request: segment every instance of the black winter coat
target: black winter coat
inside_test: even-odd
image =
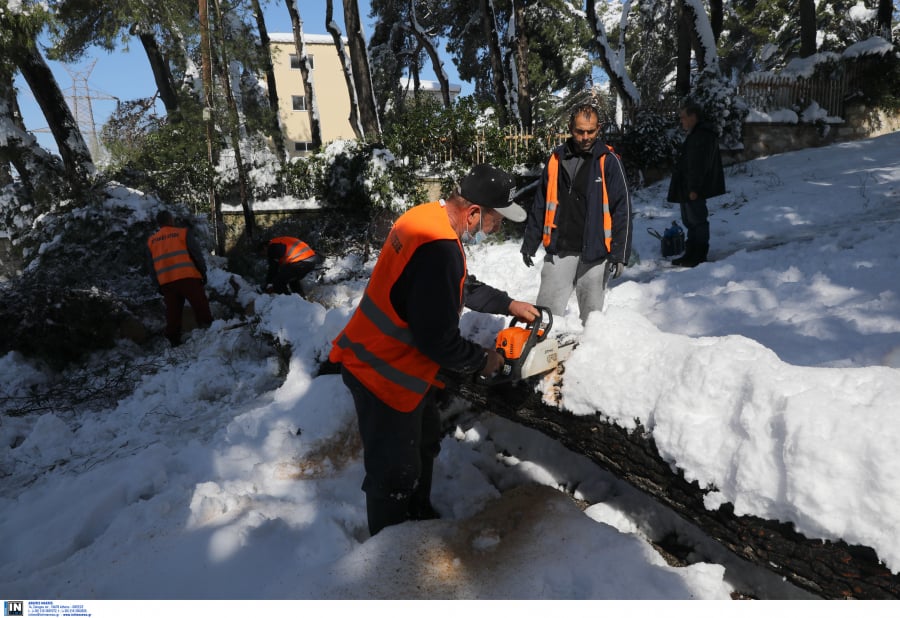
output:
[[[726,193],[723,167],[718,142],[718,137],[713,127],[704,121],[700,121],[686,137],[680,148],[680,153],[673,172],[667,196],[667,202],[684,203],[690,201],[689,194],[695,191],[698,195],[698,199],[706,199]]]

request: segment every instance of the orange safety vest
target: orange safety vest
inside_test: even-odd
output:
[[[554,151],[548,163],[548,182],[542,240],[544,247],[550,246],[552,231],[557,228],[555,220],[558,204],[558,182],[559,154]],[[609,206],[609,201],[605,176],[605,158],[608,152],[604,152],[599,159],[602,184],[602,198],[604,241],[607,252],[611,252],[612,242],[612,219]],[[607,146],[609,153],[613,151]]]
[[[329,356],[331,362],[340,363],[362,383],[370,392],[387,405],[402,412],[412,412],[419,404],[432,384],[437,385],[436,376],[440,366],[416,348],[407,322],[400,318],[390,301],[390,292],[418,247],[437,240],[454,240],[458,244],[464,267],[463,276],[459,283],[460,307],[463,301],[463,286],[466,278],[465,255],[456,233],[451,226],[442,202],[436,201],[414,207],[405,213],[397,220],[385,242],[359,305],[343,330],[334,340]]]
[[[290,237],[278,237],[271,240],[269,244],[284,244],[286,248],[285,254],[279,260],[279,264],[299,262],[315,256],[315,253],[308,244],[296,238]]]
[[[147,243],[153,259],[153,264],[159,284],[163,285],[177,280],[190,278],[203,279],[189,254],[187,247],[187,229],[169,226],[163,226],[159,231],[148,239]]]

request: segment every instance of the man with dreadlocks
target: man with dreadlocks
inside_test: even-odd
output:
[[[582,324],[592,311],[602,311],[608,279],[620,276],[630,256],[632,236],[632,209],[623,166],[618,156],[599,136],[601,126],[599,110],[594,105],[584,104],[573,109],[569,119],[570,138],[552,153],[542,173],[540,187],[529,212],[521,252],[526,266],[533,266],[533,258],[539,246],[543,245],[545,253],[536,305],[548,307],[554,315],[564,315],[571,293],[575,290]]]

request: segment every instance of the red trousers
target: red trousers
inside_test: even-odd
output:
[[[208,327],[213,321],[208,300],[201,279],[191,278],[177,280],[161,286],[166,309],[166,324],[165,335],[173,345],[178,345],[181,341],[182,317],[185,300],[189,302],[194,312],[198,324],[203,327]]]

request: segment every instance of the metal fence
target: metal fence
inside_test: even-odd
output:
[[[744,77],[736,87],[737,94],[754,110],[769,112],[781,109],[791,109],[802,111],[814,101],[832,117],[842,117],[845,112],[845,103],[848,97],[858,89],[860,77],[860,61],[838,63],[828,75],[819,74],[810,78],[765,74],[752,74]],[[564,142],[568,135],[564,127],[541,136],[512,126],[505,128],[503,138],[507,152],[514,161],[523,160],[522,154],[532,150],[535,140],[542,140],[542,145],[547,151]],[[448,140],[441,140],[432,153],[432,163],[446,163],[462,157],[474,159],[473,163],[483,163],[487,160],[489,139],[483,128],[477,135],[471,149],[464,153],[453,151]],[[672,101],[659,101],[649,105],[643,102],[641,110],[650,110],[661,115],[671,117],[673,123],[677,123],[677,103]]]
[[[814,101],[831,116],[839,117],[844,115],[844,106],[847,96],[854,91],[859,79],[859,63],[841,63],[835,67],[831,74],[808,78],[777,75],[750,75],[737,86],[737,92],[747,103],[751,109],[767,112],[783,109],[804,109]]]

